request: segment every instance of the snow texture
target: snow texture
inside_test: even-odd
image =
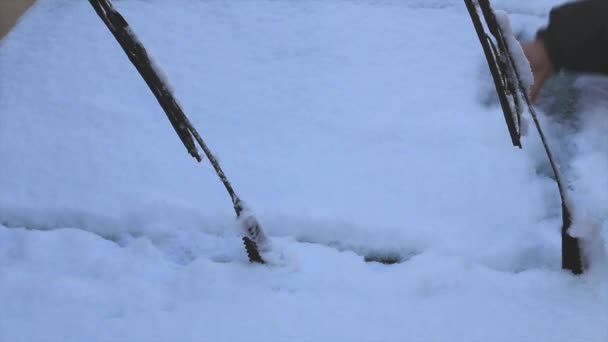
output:
[[[501,10],[495,10],[495,13],[497,21],[502,30],[503,36],[513,59],[514,65],[519,75],[521,80],[526,88],[528,93],[534,82],[534,77],[529,63],[526,57],[522,47],[515,37],[511,27],[510,21],[507,13]]]
[[[87,1],[39,0],[0,46],[0,341],[608,341],[608,271],[605,242],[608,235],[608,125],[605,78],[581,78],[571,120],[546,110],[541,116],[568,182],[577,211],[576,231],[590,244],[591,269],[578,278],[560,269],[560,200],[537,135],[530,131],[522,151],[511,146],[499,105],[484,106],[474,94],[492,79],[478,79],[480,65],[487,69],[473,26],[461,0],[265,1],[126,0],[113,2],[150,53],[166,72],[187,115],[214,152],[238,194],[250,204],[271,245],[265,256],[271,266],[249,264],[241,241],[242,227],[235,220],[231,201],[208,162],[195,163],[186,152],[148,88]],[[530,34],[546,23],[548,10],[559,1],[494,1],[493,6],[507,10],[515,30]],[[399,264],[364,263],[365,257],[399,260]]]

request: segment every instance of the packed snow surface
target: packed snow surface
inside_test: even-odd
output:
[[[608,81],[601,77],[580,77],[562,97],[547,96],[542,119],[565,175],[576,210],[576,235],[584,237],[591,268],[578,278],[560,269],[560,201],[537,135],[526,136],[523,150],[512,148],[499,106],[480,99],[480,91],[492,83],[463,1],[440,0],[426,1],[280,1],[126,0],[114,2],[166,75],[185,111],[218,158],[238,194],[245,200],[270,240],[266,266],[248,264],[229,197],[208,162],[196,163],[187,153],[148,88],[87,1],[39,0],[0,46],[0,341],[608,341],[608,266],[605,249],[608,230]],[[493,1],[509,15],[513,30],[531,35],[546,22],[549,9],[560,1]],[[363,262],[368,256],[399,259],[395,265]],[[560,99],[572,104],[553,110],[550,104]]]

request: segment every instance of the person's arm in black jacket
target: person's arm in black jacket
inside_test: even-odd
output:
[[[550,14],[549,24],[546,29],[538,31],[538,38],[542,39],[554,68],[558,71],[562,68],[577,71],[585,72],[608,73],[608,0],[585,0],[566,4],[553,9]]]
[[[532,88],[531,93],[533,100],[537,96],[543,83],[556,72],[562,69],[583,72],[608,74],[608,0],[586,0],[568,3],[551,10],[548,26],[538,32],[536,40],[524,45],[524,50],[530,62],[535,78],[535,83]]]

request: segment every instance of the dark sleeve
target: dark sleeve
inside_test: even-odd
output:
[[[569,3],[555,8],[551,11],[548,26],[538,32],[538,37],[543,40],[549,56],[556,70],[565,69],[583,72],[608,73],[608,0],[585,0]]]

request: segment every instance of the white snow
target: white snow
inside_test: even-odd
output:
[[[255,1],[127,0],[114,2],[150,53],[165,71],[185,112],[216,155],[238,194],[247,201],[271,243],[270,266],[248,264],[230,199],[208,162],[196,163],[187,153],[148,88],[87,1],[40,0],[0,45],[0,341],[608,341],[608,275],[605,240],[608,235],[608,124],[605,79],[588,80],[581,86],[580,126],[562,135],[564,124],[551,116],[544,117],[554,145],[571,144],[574,151],[558,149],[578,212],[577,231],[595,241],[590,272],[578,278],[560,269],[560,205],[556,185],[547,175],[538,137],[531,131],[522,150],[512,148],[499,106],[486,107],[477,99],[479,66],[487,67],[463,1]],[[506,0],[493,4],[508,11],[515,29],[532,33],[546,22],[546,14],[557,1],[526,2]],[[362,261],[367,256],[397,256],[402,262],[391,266]]]
[[[522,47],[515,37],[511,27],[511,24],[507,13],[501,10],[495,10],[495,13],[497,21],[500,26],[503,33],[503,37],[506,41],[510,53],[513,58],[514,65],[528,93],[534,82],[534,77],[529,63],[526,57]]]

